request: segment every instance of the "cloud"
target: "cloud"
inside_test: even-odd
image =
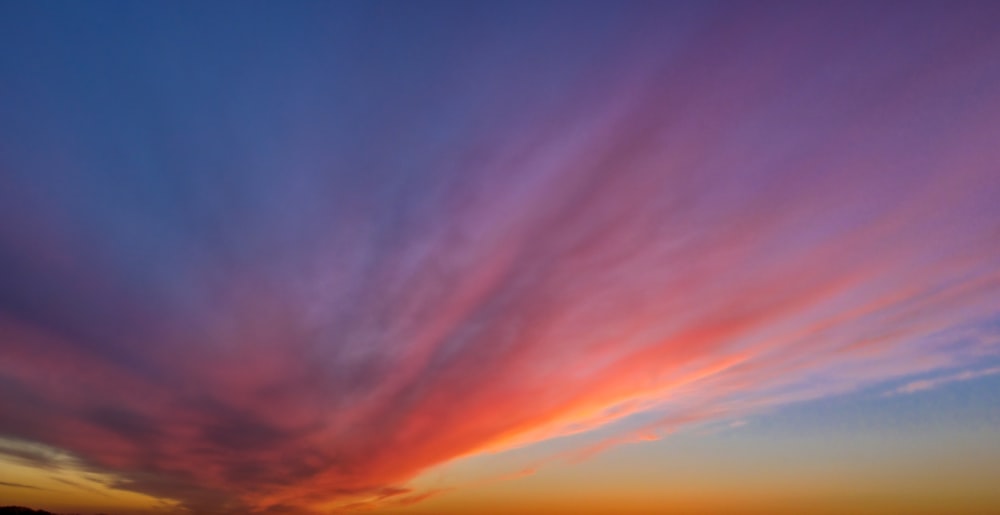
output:
[[[20,49],[9,63],[11,110],[0,124],[0,171],[0,431],[3,459],[103,474],[111,486],[180,501],[195,514],[298,513],[412,504],[438,492],[412,491],[404,485],[422,471],[449,460],[603,428],[620,430],[605,445],[576,451],[582,457],[616,443],[660,437],[683,425],[736,418],[772,406],[842,393],[889,379],[978,364],[997,353],[996,308],[1000,289],[1000,183],[995,170],[1000,115],[987,92],[1000,90],[992,15],[921,8],[902,13],[819,7],[741,12],[558,12],[472,16],[312,12],[304,5],[279,14],[251,11],[235,18],[222,11],[121,13],[109,33],[94,13],[65,16],[65,28],[25,6],[0,24],[37,29],[0,31],[3,48]]]
[[[17,483],[0,481],[0,486],[3,486],[17,488],[22,488],[36,490],[46,490],[35,486]]]
[[[913,381],[906,383],[891,391],[886,393],[887,396],[895,395],[910,394],[925,391],[932,390],[952,383],[966,381],[1000,373],[1000,367],[986,369],[973,371],[969,370],[949,375],[926,379]]]
[[[62,478],[52,477],[51,479],[69,486],[92,493],[93,493],[107,497],[110,497],[110,494],[104,492],[98,489],[82,484],[78,482]]]

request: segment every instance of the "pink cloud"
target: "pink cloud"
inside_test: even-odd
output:
[[[886,394],[893,395],[910,394],[925,391],[932,390],[952,383],[966,381],[1000,373],[1000,366],[987,369],[974,371],[969,370],[949,375],[941,376],[930,379],[918,380],[906,383]]]
[[[652,418],[566,459],[584,459],[613,445],[657,439],[684,425],[726,420],[782,404],[849,392],[885,380],[977,363],[999,352],[993,328],[1000,292],[1000,182],[995,169],[1000,150],[988,135],[1000,134],[999,102],[966,105],[959,99],[1000,89],[1000,77],[983,70],[994,58],[997,36],[967,39],[962,23],[921,12],[897,21],[898,40],[868,28],[843,40],[857,13],[808,11],[712,15],[666,58],[641,30],[610,50],[619,74],[587,61],[570,76],[588,89],[530,110],[518,102],[478,102],[476,87],[436,92],[442,104],[466,102],[467,120],[435,146],[369,142],[382,150],[350,164],[384,173],[378,180],[352,175],[325,182],[290,166],[257,185],[250,174],[237,206],[186,214],[219,225],[219,240],[153,259],[108,235],[74,238],[100,224],[65,220],[66,228],[10,252],[10,293],[0,299],[0,435],[66,450],[81,468],[115,472],[123,487],[181,501],[196,514],[345,511],[414,504],[438,493],[404,486],[425,469],[455,459],[628,423],[637,414]],[[436,125],[436,114],[407,110],[373,125],[419,137]],[[538,83],[508,55],[482,88]],[[907,392],[996,372],[988,370],[903,385]],[[79,266],[52,265],[54,248],[80,251]],[[0,232],[6,249],[27,238],[17,231]],[[411,178],[396,168],[426,170]],[[33,454],[21,460],[51,466]]]

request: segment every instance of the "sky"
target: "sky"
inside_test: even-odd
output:
[[[1000,174],[1000,4],[993,2],[166,2],[2,0],[0,4],[0,502],[64,512],[140,515],[328,514],[489,515],[880,513],[951,514],[1000,510]]]

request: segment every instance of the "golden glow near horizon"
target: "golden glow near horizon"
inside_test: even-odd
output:
[[[904,434],[825,432],[817,435],[799,434],[778,439],[755,432],[751,423],[705,433],[685,432],[661,440],[613,447],[581,461],[554,458],[519,474],[511,474],[517,463],[531,462],[533,451],[527,450],[468,458],[428,471],[411,484],[428,492],[439,488],[441,493],[417,505],[380,510],[378,514],[439,515],[498,515],[514,513],[529,515],[595,515],[613,513],[626,515],[691,514],[876,514],[897,513],[946,515],[953,513],[957,502],[965,509],[988,513],[1000,507],[1000,492],[995,489],[995,479],[1000,476],[1000,446],[995,446],[996,432],[987,429],[949,432],[924,425]]]
[[[113,475],[78,468],[79,462],[67,453],[48,447],[0,438],[0,450],[18,448],[44,452],[49,460],[42,463],[34,463],[0,452],[0,505],[19,505],[59,512],[102,512],[118,514],[168,512],[176,512],[177,502],[115,487],[116,479]]]

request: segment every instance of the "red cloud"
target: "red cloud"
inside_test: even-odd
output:
[[[200,223],[186,225],[167,216],[97,231],[101,223],[64,220],[66,228],[19,247],[23,230],[0,233],[4,280],[0,316],[0,435],[53,446],[79,456],[78,466],[113,471],[124,487],[179,500],[198,513],[303,513],[329,509],[356,510],[415,503],[435,494],[401,487],[426,468],[461,457],[604,427],[641,413],[653,417],[576,457],[619,443],[660,437],[679,426],[741,414],[768,406],[842,392],[887,379],[976,362],[998,351],[988,323],[1000,301],[999,148],[987,135],[1000,134],[999,102],[964,107],[959,99],[1000,90],[998,77],[983,70],[995,55],[996,35],[970,41],[960,25],[923,12],[897,21],[898,40],[855,26],[852,15],[805,12],[711,18],[669,57],[647,48],[646,31],[609,51],[623,55],[617,73],[583,62],[573,75],[589,92],[510,119],[503,115],[527,108],[516,102],[480,106],[466,89],[438,92],[441,104],[466,99],[467,130],[448,130],[445,147],[400,144],[398,161],[359,157],[357,170],[382,169],[385,180],[280,170],[246,179],[244,198],[186,214]],[[158,230],[169,236],[205,223],[219,240],[178,250],[164,242],[143,254],[129,245]],[[438,125],[434,113],[405,110],[380,123],[415,135]],[[496,76],[502,85],[539,84],[507,56]],[[79,261],[51,259],[52,248],[72,253]],[[38,466],[53,466],[38,456],[19,457]],[[898,58],[900,52],[922,54],[917,63]],[[393,175],[399,167],[425,174]]]

